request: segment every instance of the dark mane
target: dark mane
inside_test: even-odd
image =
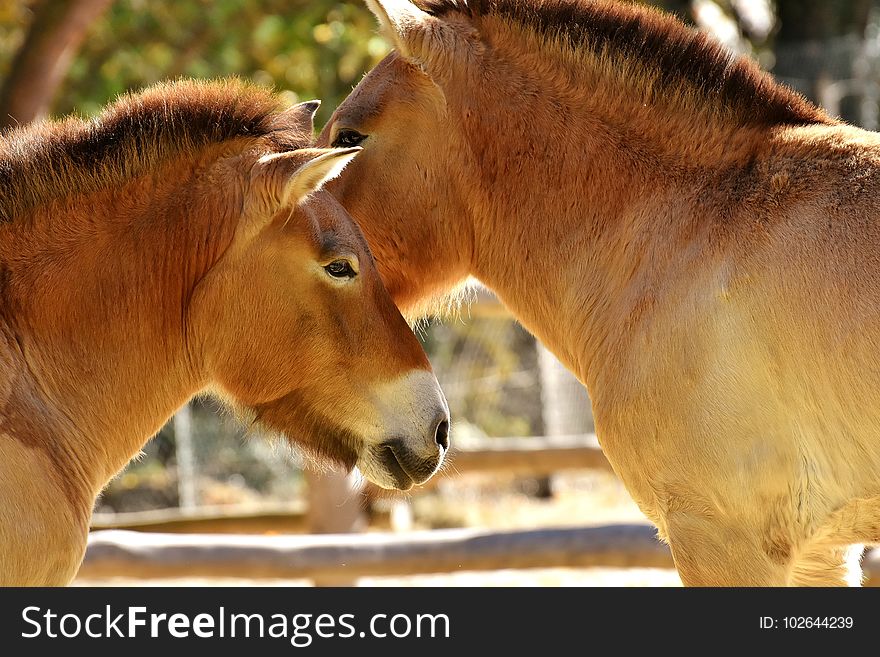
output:
[[[688,27],[673,16],[641,5],[606,0],[462,0],[416,0],[416,4],[429,13],[439,16],[452,12],[465,13],[473,17],[495,15],[530,29],[549,39],[560,39],[576,50],[587,50],[598,57],[633,59],[657,74],[662,87],[687,85],[735,110],[744,122],[766,125],[797,125],[834,122],[822,110],[797,93],[777,82],[748,58],[732,56],[723,46],[705,33]]]
[[[146,173],[172,158],[231,140],[269,137],[276,150],[290,150],[308,145],[312,134],[302,134],[277,120],[284,103],[268,90],[233,80],[212,82],[181,81],[156,85],[141,93],[123,96],[90,121],[75,118],[43,122],[12,130],[0,135],[0,222],[8,222],[42,204],[74,192],[86,192],[109,188]]]

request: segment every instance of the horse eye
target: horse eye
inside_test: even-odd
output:
[[[360,145],[366,138],[366,136],[354,130],[348,129],[342,129],[337,135],[332,144],[333,147],[354,147]]]
[[[349,262],[346,260],[336,260],[324,266],[325,271],[331,276],[338,279],[350,279],[355,277],[356,273]]]

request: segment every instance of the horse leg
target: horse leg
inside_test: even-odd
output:
[[[863,549],[862,545],[841,546],[820,544],[811,545],[799,553],[795,559],[790,573],[789,584],[793,586],[821,587],[830,586],[861,586],[862,571],[859,563]]]
[[[825,519],[818,534],[798,552],[791,574],[791,584],[805,586],[860,586],[863,575],[860,562],[864,544],[880,544],[880,496],[852,499]]]
[[[0,486],[4,499],[0,509],[0,586],[49,586],[66,585],[73,579],[83,558],[87,542],[89,509],[75,509],[67,498],[66,492],[57,482],[57,476],[43,450],[29,447],[0,432]]]
[[[782,586],[786,584],[789,558],[784,550],[780,551],[768,550],[764,547],[761,533],[749,532],[747,527],[699,514],[676,512],[667,515],[664,523],[667,536],[677,570],[685,586]]]

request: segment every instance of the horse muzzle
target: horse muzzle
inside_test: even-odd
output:
[[[449,449],[449,416],[444,412],[437,417],[432,426],[430,442],[426,440],[417,441],[424,447],[415,450],[410,441],[399,438],[391,439],[367,448],[358,460],[357,464],[362,473],[372,482],[384,488],[408,491],[415,485],[424,483],[434,475],[440,467]]]

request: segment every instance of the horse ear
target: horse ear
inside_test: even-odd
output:
[[[424,11],[408,0],[366,0],[367,7],[377,16],[382,32],[403,56],[425,63],[430,59],[433,42],[440,43],[443,39],[443,33],[449,28],[443,21]]]
[[[316,99],[296,104],[278,114],[274,120],[276,128],[280,130],[289,129],[294,129],[311,134],[314,133],[314,121],[315,115],[321,104],[320,100]]]
[[[317,99],[311,100],[296,104],[288,111],[304,118],[302,120],[308,121],[311,128],[314,133],[314,122],[315,116],[321,104],[321,100]]]
[[[310,194],[320,189],[325,182],[339,175],[344,168],[362,148],[358,147],[321,149],[311,148],[267,155],[257,161],[251,173],[251,195],[264,205],[264,209],[271,211],[300,202]]]

